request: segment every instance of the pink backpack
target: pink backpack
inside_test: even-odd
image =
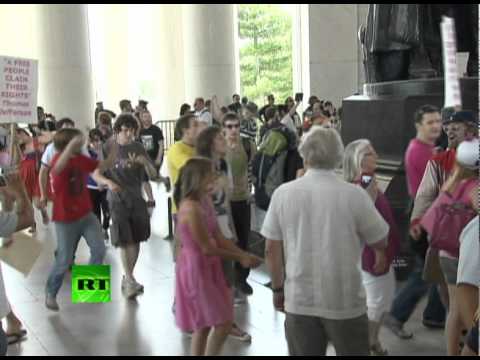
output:
[[[422,218],[421,224],[430,236],[430,244],[431,248],[446,251],[452,255],[458,257],[459,255],[459,238],[464,228],[477,214],[470,204],[469,195],[472,189],[478,186],[478,179],[472,179],[460,184],[458,188],[451,194],[447,192],[441,192],[440,194]]]

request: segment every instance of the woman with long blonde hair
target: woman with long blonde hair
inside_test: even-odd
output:
[[[215,189],[216,176],[213,163],[210,159],[196,157],[189,160],[181,170],[174,194],[174,200],[178,208],[178,215],[177,231],[181,244],[181,248],[176,262],[176,284],[175,289],[176,309],[175,313],[177,326],[184,332],[193,332],[191,347],[191,355],[195,356],[204,355],[219,355],[232,326],[233,320],[233,306],[232,291],[227,282],[222,266],[222,259],[238,261],[245,267],[252,268],[259,266],[262,260],[255,256],[244,252],[223,236],[218,223],[211,197],[212,193]]]
[[[478,139],[468,141],[464,141],[457,147],[455,168],[453,172],[442,188],[439,197],[422,219],[422,223],[430,234],[433,247],[436,237],[434,227],[438,229],[439,223],[435,223],[441,218],[437,214],[447,213],[443,209],[446,203],[442,202],[446,195],[454,201],[453,206],[458,207],[463,206],[465,215],[471,213],[470,220],[474,219],[476,210],[478,213],[478,189],[479,181],[478,177],[479,159],[479,143]],[[458,304],[457,293],[457,277],[459,266],[459,255],[457,250],[455,253],[446,249],[460,248],[460,236],[457,238],[452,238],[448,240],[452,245],[448,247],[440,244],[435,245],[439,250],[440,267],[447,284],[449,304],[445,330],[447,341],[447,351],[448,355],[455,356],[460,354],[460,342],[462,330],[471,326],[462,320],[461,311]],[[456,233],[452,231],[451,237]],[[469,227],[466,223],[465,228]]]

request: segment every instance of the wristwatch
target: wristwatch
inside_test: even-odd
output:
[[[272,292],[275,293],[282,293],[284,292],[284,288],[283,286],[279,288],[272,288]]]
[[[147,207],[155,207],[156,205],[155,201],[147,201]]]

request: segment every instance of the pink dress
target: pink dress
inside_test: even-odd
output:
[[[176,265],[175,313],[177,326],[183,331],[196,331],[207,327],[211,327],[233,321],[233,301],[232,292],[225,279],[221,258],[217,256],[207,256],[202,253],[188,225],[181,223],[183,212],[181,207],[178,213],[178,235],[182,246]],[[216,216],[212,204],[206,201],[201,204],[203,211],[204,218],[202,222],[207,225],[207,229],[212,241],[212,245],[217,246],[212,235],[216,227]]]

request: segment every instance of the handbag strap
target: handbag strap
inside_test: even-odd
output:
[[[476,179],[468,179],[470,180],[463,181],[460,185],[460,187],[456,189],[455,194],[456,192],[455,200],[460,200],[464,198],[466,191],[470,192],[476,185],[477,187],[478,180]]]

